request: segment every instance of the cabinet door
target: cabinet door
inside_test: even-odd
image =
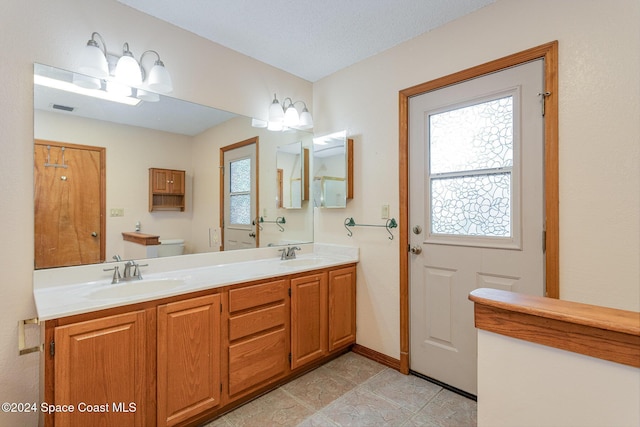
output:
[[[157,426],[171,426],[177,424],[220,404],[220,295],[216,294],[158,306],[157,328],[158,338],[157,369]]]
[[[353,343],[356,339],[356,271],[355,267],[349,267],[329,272],[329,282],[328,286],[329,298],[329,352]]]
[[[150,172],[151,185],[153,193],[170,193],[171,171],[162,169],[151,169]]]
[[[315,360],[327,354],[327,273],[322,273],[291,279],[291,368],[293,369]]]
[[[146,364],[145,311],[137,311],[58,327],[53,331],[56,345],[54,376],[54,405],[74,405],[75,410],[71,412],[55,412],[54,419],[55,426],[145,426],[145,403],[144,396],[147,380],[145,372]]]
[[[182,171],[175,170],[170,173],[171,180],[170,178],[170,185],[169,192],[176,194],[184,194],[185,190],[185,173],[186,172]]]

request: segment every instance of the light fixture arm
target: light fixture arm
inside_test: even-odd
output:
[[[87,45],[97,47],[102,50],[103,53],[106,59],[107,56],[107,49],[106,44],[104,40],[101,35],[97,32],[93,32],[91,36],[91,38],[87,43]],[[95,39],[96,35],[98,37],[102,45],[102,48]]]
[[[156,55],[157,59],[154,63],[154,65],[159,65],[164,67],[164,63],[161,61],[160,56],[158,52],[154,50],[146,50],[141,56],[139,62],[142,74],[143,81],[144,79],[145,81],[147,72],[143,65],[143,60],[146,54],[151,53]]]

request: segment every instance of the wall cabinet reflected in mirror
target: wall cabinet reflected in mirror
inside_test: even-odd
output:
[[[348,138],[346,130],[313,138],[313,156],[314,160],[313,187],[314,206],[324,208],[346,208],[347,200],[353,199],[353,140]]]
[[[276,169],[277,185],[278,191],[276,197],[276,207],[286,209],[301,209],[304,201],[309,201],[309,149],[302,146],[302,142],[300,141],[277,147],[276,155]]]

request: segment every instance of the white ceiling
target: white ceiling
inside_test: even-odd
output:
[[[122,3],[253,58],[288,72],[311,82],[315,81],[494,2],[496,0],[179,0],[117,0]]]

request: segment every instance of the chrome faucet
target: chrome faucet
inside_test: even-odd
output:
[[[122,282],[137,280],[142,280],[143,278],[141,274],[140,267],[148,266],[148,264],[141,265],[132,260],[125,262],[123,275],[121,276],[118,265],[116,265],[112,268],[104,269],[104,271],[114,271],[114,272],[111,284],[116,284]],[[133,273],[130,271],[133,266]]]
[[[303,250],[299,247],[295,246],[293,247],[289,246],[286,248],[281,249],[278,251],[282,252],[281,255],[281,260],[285,260],[294,259],[296,258],[296,250]]]

